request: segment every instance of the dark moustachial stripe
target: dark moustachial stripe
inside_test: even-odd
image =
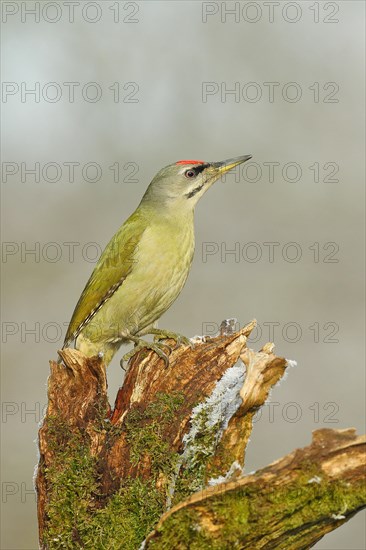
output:
[[[203,188],[203,184],[200,185],[185,195],[188,199],[192,197],[197,193]]]

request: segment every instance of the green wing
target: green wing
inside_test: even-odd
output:
[[[142,234],[146,228],[146,220],[136,210],[121,227],[110,241],[103,252],[83,291],[73,313],[66,335],[63,347],[67,347],[78,335],[81,331],[104,304],[116,291],[131,272],[136,261],[135,257]]]

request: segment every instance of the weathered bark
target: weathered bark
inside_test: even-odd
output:
[[[246,347],[246,339],[255,325],[254,321],[237,332],[197,340],[193,348],[180,346],[169,354],[169,367],[151,351],[143,350],[130,361],[129,368],[112,411],[107,398],[107,383],[104,365],[97,357],[87,358],[74,349],[60,351],[65,366],[51,361],[51,373],[48,384],[48,408],[39,435],[40,458],[37,479],[39,534],[42,548],[82,548],[137,549],[160,519],[159,526],[149,539],[148,547],[175,548],[193,548],[197,541],[194,526],[199,524],[202,537],[207,535],[207,544],[218,544],[218,548],[232,547],[232,542],[244,548],[278,548],[273,541],[290,541],[293,534],[287,529],[289,508],[284,508],[275,518],[277,527],[263,522],[263,530],[254,529],[258,539],[252,539],[253,516],[242,511],[250,506],[248,494],[265,500],[269,518],[277,506],[275,495],[282,501],[284,490],[293,491],[291,482],[296,488],[292,509],[296,516],[298,505],[302,510],[299,525],[310,523],[314,541],[356,512],[364,503],[359,495],[360,472],[347,478],[350,489],[333,491],[333,480],[339,486],[347,469],[341,466],[341,454],[337,454],[334,442],[345,435],[323,435],[324,452],[316,445],[295,453],[296,461],[289,456],[252,477],[242,477],[246,445],[252,429],[252,417],[267,398],[270,389],[282,376],[288,364],[286,360],[273,355],[273,344],[267,344],[258,354]],[[313,502],[308,493],[316,487],[319,502],[327,502],[336,515],[345,515],[345,519],[324,520],[315,513]],[[299,480],[320,475],[320,458],[328,454],[336,460],[333,474],[321,472],[323,483],[301,484]],[[217,494],[224,495],[227,511],[226,520],[214,521]],[[341,514],[338,494],[358,494]],[[300,456],[313,456],[318,448],[316,474]],[[342,453],[354,460],[354,445],[349,444]],[[170,539],[172,526],[183,538]],[[247,527],[237,530],[237,539],[231,530],[238,523]],[[283,477],[283,483],[275,485],[274,476]],[[176,521],[187,530],[177,530]],[[215,482],[213,490],[205,488]],[[162,515],[174,504],[167,516]]]
[[[356,437],[354,429],[342,430],[321,429],[314,432],[312,445],[299,449],[259,471],[232,482],[224,483],[198,492],[163,515],[154,532],[150,534],[145,545],[145,549],[160,549],[175,548],[192,550],[234,548],[245,550],[260,549],[277,549],[296,550],[310,548],[327,533],[345,523],[366,504],[365,467],[366,437]]]

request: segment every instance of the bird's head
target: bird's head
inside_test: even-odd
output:
[[[159,171],[150,184],[143,198],[144,202],[148,201],[155,203],[163,204],[167,206],[177,206],[181,208],[193,209],[200,198],[208,189],[217,180],[225,173],[250,159],[252,155],[246,155],[218,162],[208,162],[197,160],[181,160],[165,167]]]

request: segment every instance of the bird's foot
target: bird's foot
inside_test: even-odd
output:
[[[182,344],[190,346],[192,349],[193,344],[188,338],[181,334],[166,330],[164,329],[154,328],[149,330],[149,334],[154,334],[154,341],[157,342],[164,339],[172,339],[176,341],[176,346],[172,349],[175,349]]]
[[[155,352],[158,356],[160,358],[164,361],[166,366],[169,366],[169,359],[167,355],[162,348],[168,348],[171,352],[171,348],[168,345],[155,342],[150,342],[140,339],[136,338],[136,339],[131,340],[135,342],[135,347],[129,352],[125,354],[122,358],[120,362],[122,368],[124,371],[124,363],[129,361],[134,355],[140,351],[145,348],[149,349]]]

